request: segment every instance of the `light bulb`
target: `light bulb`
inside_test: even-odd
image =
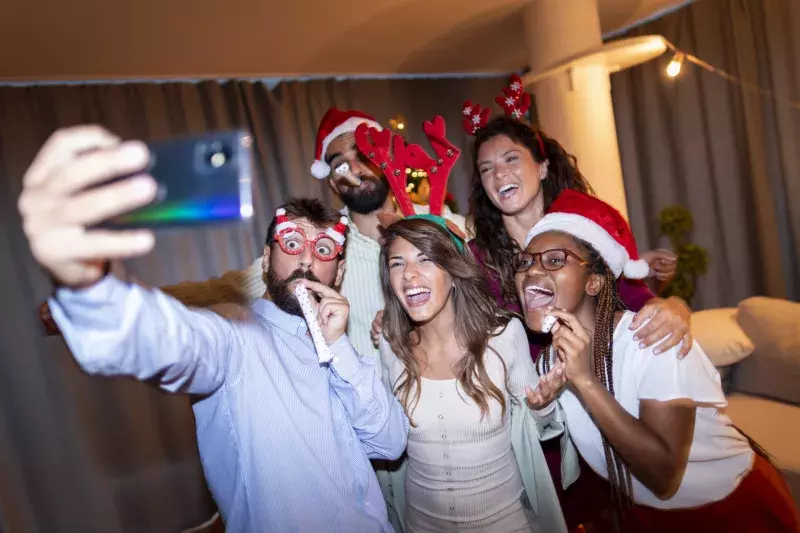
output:
[[[668,77],[672,78],[676,78],[680,73],[682,69],[682,65],[684,61],[685,55],[684,53],[677,52],[666,68],[666,73]]]
[[[403,130],[404,128],[404,124],[402,123],[397,123],[396,128],[399,130]]]

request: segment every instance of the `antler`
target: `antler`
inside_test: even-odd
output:
[[[523,85],[522,80],[518,75],[514,74],[510,78],[508,86],[502,89],[503,94],[495,98],[495,102],[503,109],[506,115],[519,120],[523,118],[528,111],[531,105],[531,99],[530,94],[523,92]]]
[[[461,151],[446,138],[446,127],[444,119],[437,115],[433,120],[424,122],[423,130],[438,159],[431,158],[420,145],[407,145],[405,153],[404,162],[406,166],[413,168],[421,168],[428,171],[428,179],[431,189],[429,201],[431,214],[441,216],[443,211],[444,202],[447,191],[447,183],[449,174],[460,155]]]
[[[389,129],[378,130],[362,123],[357,128],[354,134],[357,147],[362,154],[371,162],[383,171],[391,187],[401,211],[404,216],[410,216],[416,213],[406,187],[405,159],[407,150],[404,139],[398,135],[393,135]]]
[[[462,113],[464,117],[462,124],[465,132],[469,135],[474,135],[477,130],[485,126],[488,122],[491,112],[490,108],[486,108],[482,110],[480,105],[471,103],[468,99],[462,106]]]

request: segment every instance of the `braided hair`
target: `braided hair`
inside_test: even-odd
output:
[[[619,295],[617,281],[613,273],[597,251],[588,243],[573,237],[578,247],[585,253],[590,273],[603,276],[605,281],[596,298],[595,325],[593,340],[593,359],[595,376],[614,397],[613,366],[613,346],[614,320],[616,312],[628,310]],[[624,461],[611,446],[605,436],[601,434],[606,460],[614,513],[615,530],[618,530],[619,512],[629,506],[632,500],[632,484],[630,470]],[[536,360],[536,365],[540,372],[548,373],[551,366],[551,344],[546,344],[540,351]]]

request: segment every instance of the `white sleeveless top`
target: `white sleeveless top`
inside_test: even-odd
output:
[[[500,356],[487,349],[485,356],[485,367],[492,381],[505,394],[506,414],[502,416],[499,402],[490,399],[488,414],[481,419],[480,409],[465,393],[456,379],[438,380],[423,379],[420,398],[410,415],[416,425],[410,429],[407,452],[408,464],[406,479],[406,526],[409,531],[450,531],[463,530],[500,533],[529,532],[530,528],[522,503],[523,483],[511,444],[510,423],[510,401],[525,402],[525,386],[536,387],[538,378],[531,358],[524,326],[516,317],[508,325],[503,333],[490,339],[489,344]],[[404,369],[385,339],[381,339],[380,353],[393,388]],[[506,365],[507,381],[506,385],[502,361]]]
[[[724,410],[728,405],[721,387],[719,374],[696,341],[688,355],[681,361],[677,356],[677,348],[655,356],[651,348],[640,349],[629,327],[635,313],[626,312],[616,327],[613,337],[613,379],[616,399],[627,412],[638,418],[640,400],[668,401],[678,399],[690,399],[697,403],[696,417],[693,440],[684,477],[676,494],[666,502],[661,500],[633,477],[633,499],[638,504],[665,509],[694,507],[722,500],[730,494],[752,467],[754,455],[747,441],[732,425]],[[600,432],[572,389],[566,388],[558,399],[564,411],[570,436],[582,457],[598,474],[607,479],[608,475],[605,455]]]

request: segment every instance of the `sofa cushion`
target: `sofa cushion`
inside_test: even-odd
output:
[[[737,319],[740,325],[755,347],[754,353],[735,366],[733,374],[733,386],[735,390],[767,396],[800,405],[800,304],[784,300],[758,297],[745,300],[740,303]]]
[[[800,407],[768,399],[735,393],[728,396],[729,405],[727,412],[734,424],[767,452],[771,460],[784,476],[788,483],[796,504],[800,507],[800,455],[796,444],[800,441]]]
[[[692,314],[691,325],[692,334],[711,361],[717,367],[726,367],[737,363],[752,354],[754,350],[753,342],[745,333],[737,322],[738,308],[723,308],[699,311]]]

